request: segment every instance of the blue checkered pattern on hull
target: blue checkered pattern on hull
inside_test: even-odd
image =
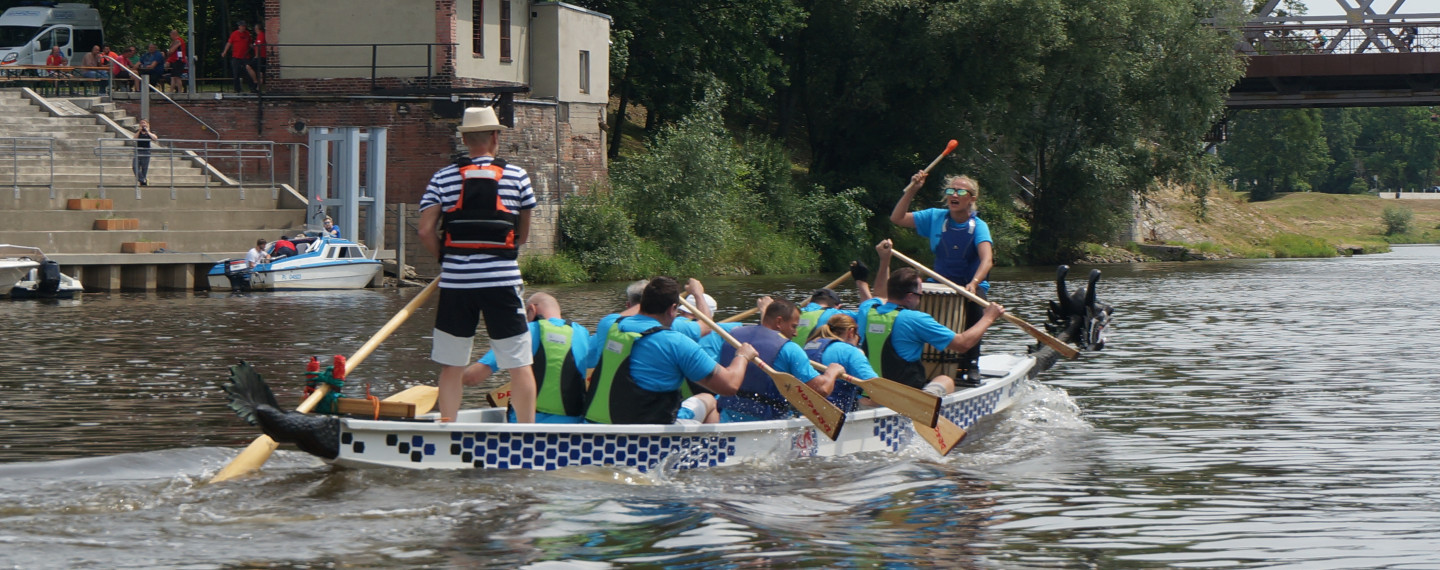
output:
[[[982,417],[994,412],[1001,398],[1001,390],[992,390],[986,394],[960,402],[941,407],[941,415],[963,428],[968,428],[973,425]]]
[[[431,461],[468,463],[477,468],[553,470],[572,465],[603,465],[636,467],[643,472],[657,468],[664,462],[668,468],[683,469],[718,466],[735,455],[735,438],[720,436],[669,436],[614,434],[549,434],[481,433],[454,431],[433,436],[415,435],[408,437],[389,436],[384,449],[370,449],[368,453],[396,453],[409,456],[412,463]],[[361,446],[362,442],[354,442],[350,433],[344,433],[341,442]],[[353,450],[358,454],[366,453],[364,447]]]
[[[994,412],[1001,398],[1001,390],[995,390],[981,396],[941,407],[941,415],[963,428],[968,428],[982,417]],[[881,418],[875,422],[873,434],[880,439],[892,452],[908,445],[914,433],[911,419],[897,415]],[[1010,390],[1014,390],[1013,383]]]

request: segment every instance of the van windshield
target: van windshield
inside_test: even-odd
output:
[[[34,38],[35,34],[39,31],[39,27],[23,26],[0,26],[0,48],[14,48],[23,46]]]

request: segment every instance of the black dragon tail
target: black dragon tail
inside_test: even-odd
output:
[[[242,360],[239,364],[230,367],[230,380],[220,386],[229,398],[228,407],[249,424],[258,426],[257,408],[262,404],[278,411],[280,407],[272,391],[252,366]]]

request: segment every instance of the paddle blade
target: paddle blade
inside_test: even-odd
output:
[[[832,440],[837,439],[846,417],[845,413],[807,385],[801,382],[792,375],[771,369],[767,366],[767,372],[775,382],[777,388],[792,406],[813,423],[816,428]]]
[[[499,408],[503,408],[507,407],[512,391],[511,383],[507,383],[486,394],[487,401],[492,407]]]
[[[434,407],[438,397],[438,388],[426,385],[417,385],[402,391],[384,399],[385,402],[398,402],[415,404],[414,414],[419,415],[427,413]]]
[[[875,378],[867,381],[851,382],[865,389],[865,394],[877,403],[912,419],[917,423],[917,431],[921,425],[927,427],[934,427],[940,419],[940,398],[930,393],[883,378]]]
[[[917,422],[913,423],[914,430],[943,456],[948,454],[966,437],[966,431],[948,419],[942,417],[935,427],[927,427]]]
[[[278,447],[278,443],[267,435],[262,435],[256,439],[209,481],[211,483],[223,482],[258,470]]]

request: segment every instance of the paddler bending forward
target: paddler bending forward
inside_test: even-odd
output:
[[[609,424],[667,424],[682,420],[713,422],[719,420],[712,395],[703,394],[687,400],[694,392],[687,379],[710,391],[723,396],[736,394],[745,375],[748,358],[756,355],[755,349],[746,343],[724,367],[707,355],[694,340],[668,327],[676,320],[680,286],[673,278],[657,276],[644,287],[637,315],[618,319],[607,331],[597,331],[599,340],[604,343],[600,359],[591,375],[585,419],[590,422]]]
[[[859,331],[871,366],[882,377],[942,396],[954,390],[956,381],[948,376],[941,375],[927,381],[925,368],[921,360],[924,345],[928,344],[937,349],[963,354],[976,345],[990,325],[1004,314],[1004,308],[997,303],[989,304],[975,324],[958,333],[939,323],[930,314],[917,310],[921,296],[921,275],[911,267],[900,268],[887,276],[891,247],[888,239],[879,245],[880,263],[877,275],[877,285],[885,288],[876,292],[877,297],[860,303]]]
[[[790,301],[782,298],[774,300],[763,310],[761,324],[738,327],[730,332],[735,339],[755,349],[762,360],[778,371],[792,375],[824,396],[832,392],[836,379],[845,370],[839,364],[833,365],[822,374],[817,374],[800,345],[790,341],[795,335],[800,319],[800,310]],[[748,369],[738,392],[733,395],[722,395],[719,401],[722,422],[757,421],[787,418],[795,415],[794,410],[776,387],[775,382],[760,366]],[[722,362],[737,352],[727,344],[720,352]]]
[[[582,423],[585,406],[586,385],[584,364],[589,352],[589,332],[581,325],[564,319],[558,301],[548,293],[536,293],[525,303],[525,313],[529,323],[533,361],[531,368],[537,384],[535,419],[536,423]],[[491,349],[476,363],[466,368],[463,381],[464,386],[477,386],[483,384],[498,368],[495,352]],[[516,413],[513,409],[509,412],[510,422],[516,422]]]

